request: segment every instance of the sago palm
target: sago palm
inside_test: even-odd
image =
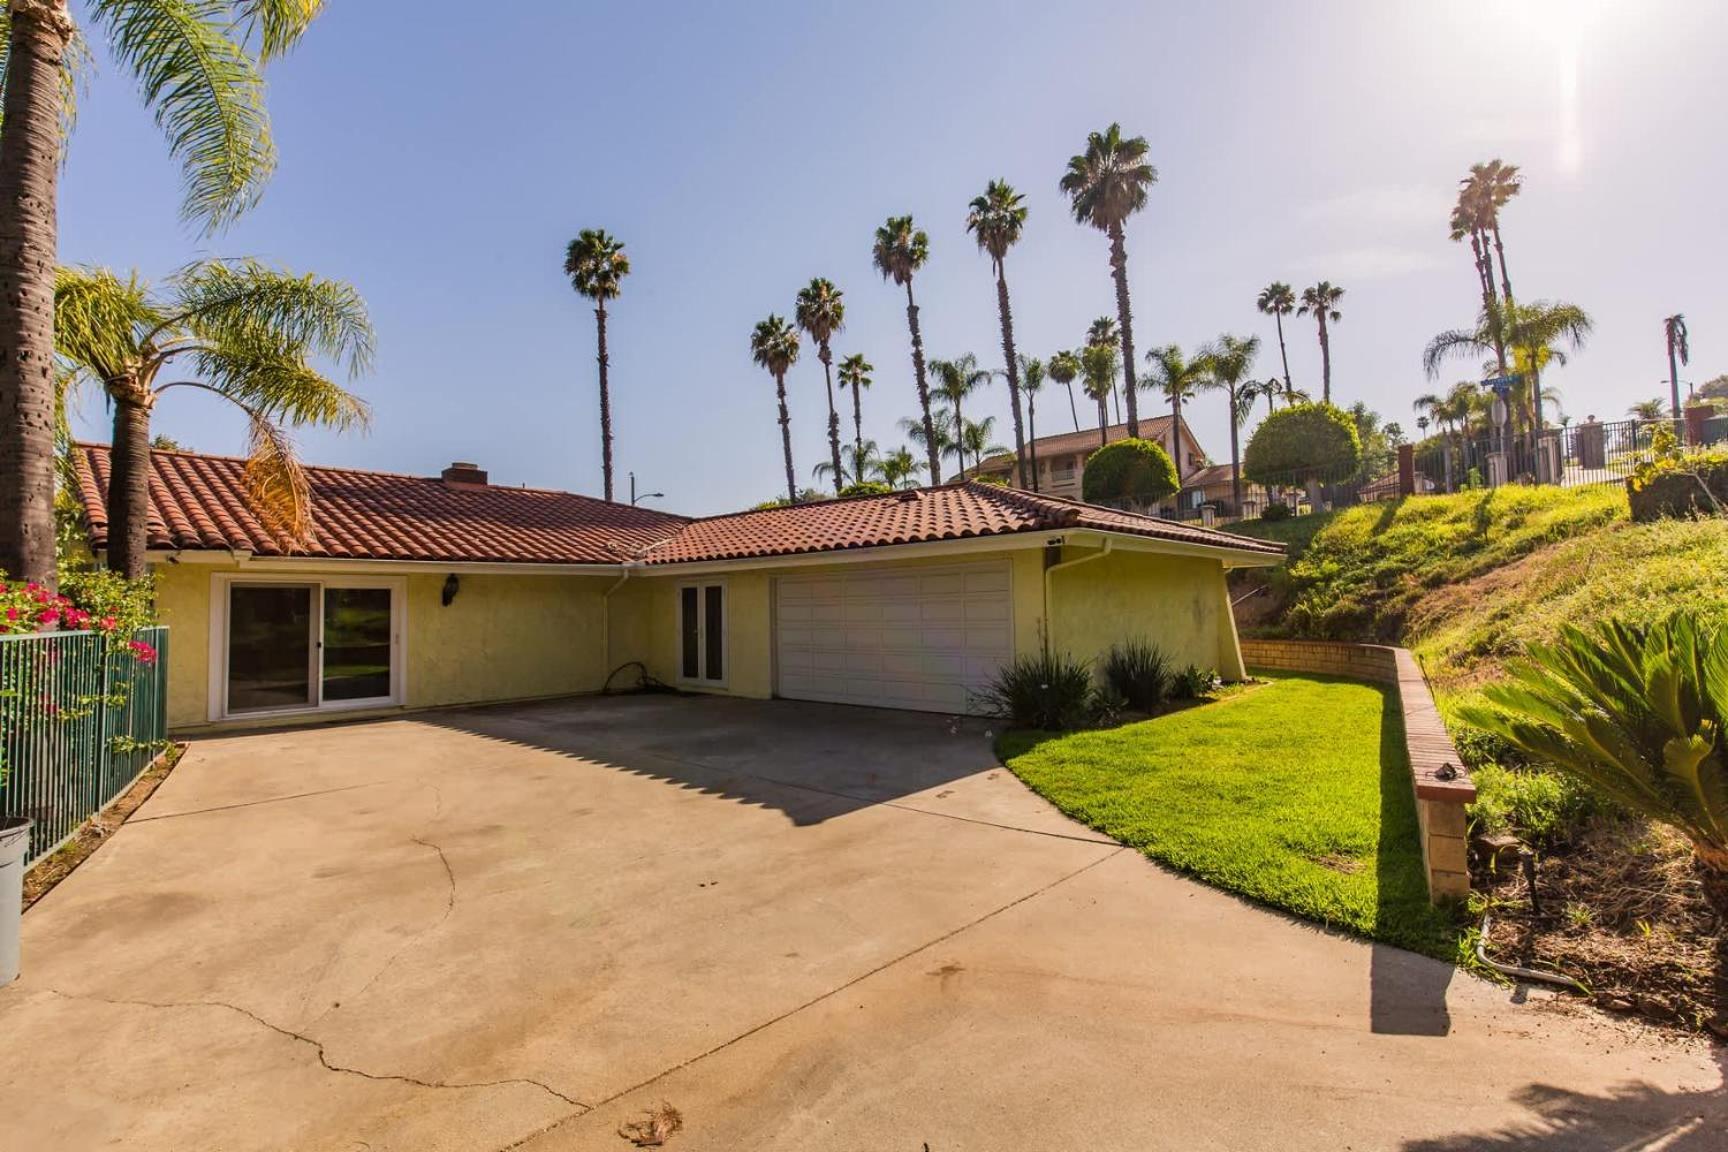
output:
[[[1678,374],[1678,366],[1689,364],[1689,336],[1684,315],[1677,313],[1664,319],[1664,324],[1670,375],[1672,417],[1678,421],[1681,416],[1681,409]]]
[[[1035,415],[1036,399],[1042,388],[1047,376],[1046,364],[1040,359],[1023,356],[1019,357],[1019,375],[1026,402],[1027,434],[1027,469],[1021,478],[1021,483],[1036,492],[1040,489],[1036,451],[1036,430]]]
[[[781,431],[788,502],[795,504],[801,500],[796,483],[790,429],[790,420],[785,387],[785,375],[798,358],[800,343],[799,332],[780,315],[772,314],[754,327],[750,345],[754,362],[769,371],[775,381],[778,406],[778,421]]]
[[[1720,915],[1728,918],[1728,631],[1683,610],[1651,625],[1608,620],[1589,632],[1564,624],[1556,644],[1531,646],[1526,660],[1512,664],[1510,682],[1485,688],[1487,704],[1461,709],[1465,721],[1500,735],[1532,759],[1570,773],[1623,806],[1678,829],[1692,841],[1706,898]]]
[[[609,358],[607,342],[607,301],[619,297],[622,279],[630,273],[630,262],[622,243],[603,230],[585,229],[567,246],[564,268],[576,293],[595,302],[604,497],[610,503],[614,498],[613,431],[611,415],[609,383]]]
[[[873,367],[862,354],[855,353],[844,358],[839,365],[838,382],[841,389],[850,391],[853,403],[855,436],[854,449],[862,453],[864,443],[861,418],[861,396],[872,384]]]
[[[157,292],[133,276],[123,278],[106,269],[71,268],[60,271],[55,299],[57,352],[70,371],[68,385],[92,384],[104,390],[114,412],[108,504],[108,566],[131,579],[144,575],[152,448],[149,419],[162,396],[176,389],[198,390],[220,396],[245,412],[251,431],[245,475],[249,502],[256,515],[292,545],[306,542],[312,526],[307,485],[283,426],[363,427],[369,419],[366,404],[312,366],[314,356],[334,360],[352,377],[370,367],[374,338],[363,302],[353,288],[339,281],[296,275],[249,260],[199,262],[180,271]]]
[[[1018,357],[1015,344],[1009,292],[1005,275],[1005,257],[1009,248],[1019,241],[1028,215],[1022,196],[1003,180],[992,180],[984,192],[970,203],[966,226],[974,235],[980,249],[989,255],[996,284],[998,309],[1006,376],[1009,385],[1015,444],[1016,469],[1023,481],[1026,471],[1026,438],[1024,430]]]
[[[916,385],[924,426],[924,442],[930,453],[928,461],[931,484],[939,484],[941,479],[940,461],[936,453],[937,433],[931,418],[930,398],[918,309],[913,292],[914,274],[929,258],[929,241],[926,233],[916,228],[912,216],[891,217],[876,230],[872,253],[873,263],[883,277],[906,289],[907,315]]]
[[[0,533],[0,568],[22,579],[54,583],[54,321],[57,259],[57,197],[64,134],[76,85],[68,75],[79,32],[68,0],[11,0],[0,14],[0,89],[0,350]],[[275,166],[276,153],[264,100],[263,66],[292,49],[322,9],[321,0],[84,0],[80,6],[86,33],[102,41],[105,57],[129,73],[182,171],[182,215],[207,235],[226,226],[256,203]]]
[[[1330,324],[1341,321],[1341,311],[1336,307],[1346,290],[1325,280],[1303,290],[1298,315],[1315,315],[1318,328],[1318,335],[1323,361],[1323,403],[1331,404],[1330,379],[1330,345],[1329,336]]]
[[[1075,351],[1064,350],[1056,353],[1049,359],[1048,370],[1050,378],[1057,383],[1064,386],[1070,401],[1071,415],[1075,432],[1079,431],[1077,408],[1073,385],[1074,381],[1082,375],[1082,367],[1079,356]]]
[[[843,329],[845,309],[842,292],[829,280],[817,276],[799,293],[796,300],[795,317],[797,324],[815,342],[824,373],[828,411],[828,434],[834,480],[837,494],[844,485],[840,446],[840,422],[835,402],[830,338]]]
[[[1130,216],[1144,208],[1157,177],[1156,169],[1145,160],[1150,148],[1144,137],[1123,138],[1119,125],[1113,123],[1103,132],[1090,133],[1085,150],[1071,158],[1059,186],[1069,196],[1075,220],[1104,232],[1110,240],[1110,262],[1114,283],[1120,332],[1121,362],[1130,436],[1139,437],[1131,308],[1126,270],[1125,224]]]
[[[980,368],[974,355],[968,353],[951,360],[932,360],[928,366],[935,380],[933,391],[951,409],[954,429],[949,445],[959,454],[961,470],[965,468],[963,445],[965,423],[962,410],[964,400],[988,382],[992,374],[989,370]]]
[[[1285,337],[1282,327],[1282,317],[1292,314],[1298,306],[1292,286],[1283,282],[1273,282],[1260,292],[1256,304],[1258,310],[1275,318],[1283,372],[1284,389],[1288,394],[1294,392],[1290,374]]]
[[[1240,427],[1247,414],[1242,400],[1243,389],[1250,384],[1249,374],[1260,347],[1258,336],[1243,338],[1225,333],[1204,350],[1198,358],[1203,370],[1202,386],[1226,392],[1228,404],[1231,457],[1231,476],[1233,504],[1239,510],[1241,506],[1240,451],[1239,440]]]

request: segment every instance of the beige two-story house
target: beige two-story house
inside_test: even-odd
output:
[[[1036,457],[1038,476],[1037,490],[1043,493],[1074,499],[1081,499],[1081,478],[1087,458],[1104,444],[1128,438],[1127,424],[1114,424],[1103,430],[1102,438],[1098,428],[1038,437],[1031,444],[1031,455]],[[1171,415],[1143,418],[1140,422],[1141,438],[1160,443],[1178,464],[1178,471],[1184,482],[1207,466],[1207,456],[1184,420],[1174,432],[1176,422]],[[1012,487],[1027,488],[1033,487],[1016,474],[1014,455],[1008,453],[986,459],[968,473],[983,478],[1004,477]]]

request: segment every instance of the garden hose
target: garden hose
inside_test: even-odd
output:
[[[1574,990],[1586,996],[1592,995],[1589,989],[1576,979],[1566,976],[1499,962],[1492,959],[1487,955],[1486,948],[1491,922],[1491,913],[1484,912],[1475,951],[1477,959],[1487,967],[1501,974],[1521,980],[1539,982]]]

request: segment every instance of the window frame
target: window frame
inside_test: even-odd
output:
[[[677,620],[675,663],[677,683],[697,687],[725,689],[729,682],[731,648],[729,628],[729,611],[730,597],[729,582],[723,579],[681,581],[677,585],[676,606]],[[708,665],[708,589],[719,589],[720,603],[719,611],[720,675],[717,679],[705,676]],[[684,640],[686,628],[686,614],[685,601],[687,592],[694,592],[696,607],[696,676],[685,675]]]

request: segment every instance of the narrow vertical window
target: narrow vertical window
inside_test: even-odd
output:
[[[699,649],[701,639],[698,590],[693,587],[681,588],[681,602],[680,623],[682,647],[681,674],[688,679],[697,679],[700,671]]]
[[[719,681],[724,679],[723,625],[724,621],[723,604],[723,587],[719,585],[709,585],[704,588],[704,679]]]

